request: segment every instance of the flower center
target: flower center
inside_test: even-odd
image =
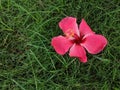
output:
[[[74,37],[75,38],[71,41],[74,43],[79,44],[82,42],[82,38],[84,37],[79,37],[79,36],[75,34]]]
[[[76,34],[74,33],[72,29],[70,29],[66,31],[65,34],[68,39],[72,41],[71,42],[78,44],[80,44],[82,41],[83,37],[81,35],[80,37]]]

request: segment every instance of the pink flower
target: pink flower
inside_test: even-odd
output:
[[[57,53],[61,55],[64,55],[69,49],[69,56],[72,57],[78,57],[80,61],[84,63],[87,62],[87,58],[85,48],[89,53],[94,54],[96,54],[102,51],[107,44],[107,40],[104,36],[97,34],[94,33],[84,19],[83,18],[80,24],[78,29],[78,26],[76,22],[76,18],[72,17],[67,17],[63,19],[59,22],[59,26],[62,30],[64,34],[64,36],[60,35],[61,36],[57,36],[53,38],[52,39],[51,44],[54,48]]]

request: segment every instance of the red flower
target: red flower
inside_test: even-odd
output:
[[[76,22],[76,18],[72,17],[67,17],[63,19],[59,22],[59,26],[62,30],[65,35],[66,36],[62,36],[62,35],[52,38],[51,44],[54,48],[57,53],[61,55],[64,55],[70,48],[69,55],[71,57],[78,57],[80,61],[85,63],[86,61],[87,63],[87,58],[85,48],[89,53],[94,54],[96,54],[103,50],[104,48],[107,44],[107,40],[104,36],[97,34],[94,33],[88,25],[84,19],[83,18],[80,24],[78,29],[78,26]]]

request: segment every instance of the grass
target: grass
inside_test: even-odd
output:
[[[120,90],[120,1],[118,0],[95,0],[97,1],[91,0],[34,0],[0,0],[0,90]],[[97,55],[92,55],[88,54],[88,62],[84,64],[80,62],[75,58],[70,58],[67,54],[63,56],[58,55],[50,45],[51,39],[53,37],[62,34],[62,31],[58,28],[58,23],[61,19],[65,17],[65,16],[69,16],[78,17],[78,24],[83,17],[95,32],[103,35],[107,38],[109,43],[103,52]]]

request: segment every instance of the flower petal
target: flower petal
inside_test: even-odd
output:
[[[82,35],[90,34],[94,34],[94,33],[91,29],[87,23],[83,18],[79,26],[80,34],[80,35],[84,36]]]
[[[79,36],[79,32],[77,23],[76,22],[76,18],[70,17],[66,17],[64,18],[59,22],[59,26],[62,30],[64,33],[69,32],[70,30],[70,33],[72,29],[72,33],[73,32]]]
[[[78,57],[80,61],[84,63],[87,62],[87,58],[85,49],[80,45],[75,44],[71,47],[69,55],[72,57]]]
[[[72,45],[72,44],[66,37],[62,36],[56,36],[58,37],[54,37],[51,42],[51,44],[54,48],[57,53],[61,55],[64,55],[69,49]]]
[[[107,40],[104,36],[95,34],[91,35],[86,36],[81,44],[82,46],[86,48],[88,52],[92,54],[96,54],[103,50],[104,48],[107,44]]]

